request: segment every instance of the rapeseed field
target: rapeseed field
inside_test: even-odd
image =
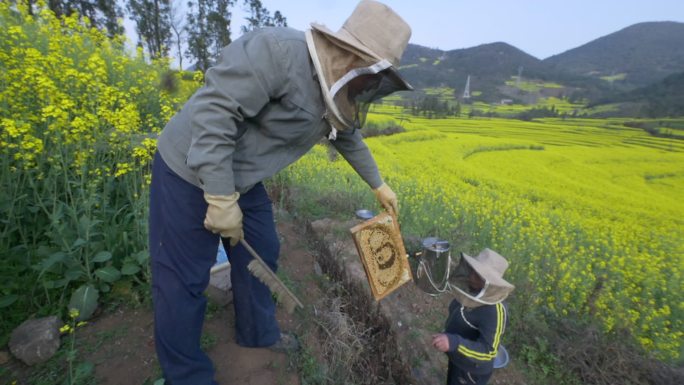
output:
[[[491,246],[511,261],[509,278],[517,287],[517,302],[545,309],[560,317],[596,318],[606,331],[629,330],[643,347],[664,359],[681,360],[684,337],[684,198],[684,142],[650,135],[643,130],[627,127],[618,119],[542,119],[531,122],[500,119],[425,119],[405,114],[402,109],[388,104],[374,106],[369,121],[379,124],[402,124],[406,133],[366,139],[385,179],[400,197],[402,233],[419,237],[438,236],[452,241],[454,251],[474,253]],[[101,292],[124,291],[133,283],[145,283],[147,266],[146,215],[148,172],[157,134],[201,80],[201,75],[184,83],[174,92],[159,88],[169,63],[151,63],[140,53],[128,55],[121,40],[112,39],[71,16],[60,21],[46,9],[33,18],[20,3],[14,8],[0,1],[0,175],[2,224],[0,241],[1,275],[5,282],[0,290],[1,330],[4,336],[28,314],[46,315],[63,306],[77,286],[92,285]],[[325,146],[319,146],[285,171],[284,178],[295,187],[323,194],[335,193],[368,209],[376,203],[368,189],[341,157],[333,161]]]
[[[111,38],[101,31],[90,27],[75,14],[59,19],[42,3],[38,14],[30,15],[24,3],[0,2],[0,163],[0,213],[3,221],[0,227],[0,277],[4,278],[0,292],[0,344],[6,342],[9,332],[30,314],[45,315],[64,311],[66,304],[79,287],[89,293],[105,293],[115,290],[131,292],[130,287],[148,278],[147,235],[147,191],[150,161],[156,147],[156,135],[175,112],[190,90],[200,83],[189,79],[184,89],[166,90],[159,86],[167,72],[168,62],[149,62],[140,51],[127,52],[122,36]]]
[[[390,136],[368,138],[367,142],[377,160],[383,177],[400,197],[402,233],[423,237],[438,236],[454,242],[454,250],[475,253],[485,247],[495,249],[511,260],[510,277],[518,288],[517,294],[532,306],[541,306],[559,317],[591,317],[599,321],[607,331],[630,330],[644,348],[665,359],[676,359],[680,354],[684,337],[684,198],[684,143],[678,140],[654,137],[642,130],[626,127],[621,120],[575,119],[552,119],[529,122],[500,119],[424,119],[402,114],[399,107],[377,106],[369,120],[381,124],[402,123],[407,132]],[[366,187],[343,160],[330,161],[328,152],[321,146],[288,169],[288,180],[307,189],[343,189],[365,206],[374,205]]]

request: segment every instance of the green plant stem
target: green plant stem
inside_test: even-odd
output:
[[[69,370],[69,384],[71,385],[75,384],[74,379],[73,362],[75,359],[76,350],[75,352],[75,343],[76,323],[75,318],[72,318],[71,323],[71,328],[70,332],[71,336],[70,340],[70,349],[67,355],[67,358]]]

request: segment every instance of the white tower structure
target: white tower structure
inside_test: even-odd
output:
[[[469,99],[470,97],[470,75],[468,75],[464,91],[463,95],[463,99]]]

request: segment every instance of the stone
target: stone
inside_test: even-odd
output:
[[[320,238],[324,238],[326,234],[330,233],[331,229],[334,224],[333,220],[327,218],[323,218],[310,223],[311,228],[316,235]]]
[[[210,274],[210,283],[206,291],[206,294],[209,300],[222,307],[224,307],[232,303],[233,298],[232,291],[232,285],[230,275],[231,273],[230,264],[221,266],[223,267],[228,266],[228,268],[224,268],[218,269]]]
[[[321,267],[319,263],[315,261],[313,263],[314,268],[314,272],[316,276],[323,276],[323,272]]]
[[[55,316],[51,316],[37,319],[31,319],[24,322],[15,329],[11,334],[9,344],[10,352],[18,359],[30,366],[44,362],[50,359],[57,351],[60,345],[60,333],[59,329],[63,325],[60,319]]]
[[[10,357],[9,353],[5,351],[0,351],[0,365],[4,365],[5,364],[9,361]]]
[[[216,269],[219,271],[212,272],[210,275],[210,285],[218,289],[226,292],[231,290],[232,286],[230,275],[231,275],[231,270],[229,262],[226,268]]]

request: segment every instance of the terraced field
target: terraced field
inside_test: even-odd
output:
[[[374,107],[371,122],[402,124],[407,130],[402,134],[367,139],[385,179],[400,196],[402,229],[405,236],[439,236],[451,240],[459,251],[477,252],[484,247],[491,247],[511,259],[511,278],[529,306],[542,307],[559,316],[598,319],[607,331],[629,329],[643,347],[666,359],[679,358],[684,336],[684,304],[681,300],[684,289],[684,199],[684,141],[651,136],[643,130],[624,126],[622,120],[549,119],[530,122],[500,119],[426,119],[402,115],[399,108],[386,104]],[[344,196],[368,207],[374,203],[366,187],[343,160],[330,161],[328,153],[321,145],[288,170],[287,178],[306,189],[344,191]]]

